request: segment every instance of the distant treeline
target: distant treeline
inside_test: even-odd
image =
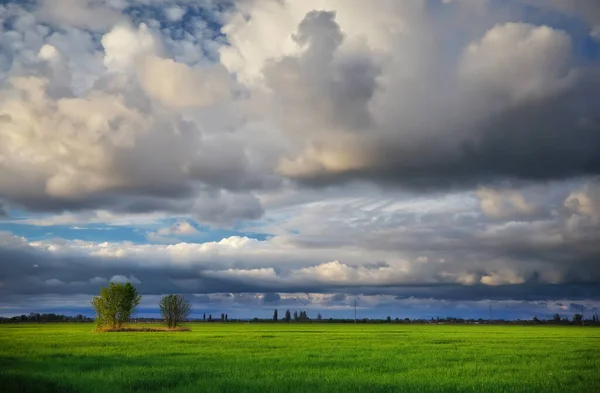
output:
[[[525,325],[593,325],[600,326],[600,321],[598,315],[594,314],[586,320],[582,314],[575,314],[570,318],[555,313],[551,319],[541,319],[534,317],[528,320],[482,319],[467,319],[450,317],[425,319],[393,318],[389,316],[384,319],[377,319],[363,318],[357,319],[323,318],[319,312],[314,320],[309,317],[306,311],[286,311],[283,318],[279,319],[276,309],[272,318],[264,319],[259,318],[247,319],[231,319],[225,312],[213,318],[212,314],[203,314],[202,318],[187,318],[188,322],[212,323],[216,322],[227,323],[330,323],[347,324],[351,323],[368,324],[502,324]],[[37,323],[56,322],[70,322],[74,323],[85,322],[94,322],[94,319],[83,315],[69,316],[52,313],[47,314],[31,313],[30,314],[11,317],[0,317],[0,323],[18,323],[33,322]],[[134,323],[160,323],[165,320],[158,318],[138,317],[130,320]]]
[[[59,314],[51,313],[39,314],[41,313],[31,313],[28,315],[23,314],[19,316],[7,317],[0,317],[0,323],[10,323],[33,322],[37,323],[56,322],[93,322],[94,319],[85,316],[81,314],[74,316],[68,316]]]

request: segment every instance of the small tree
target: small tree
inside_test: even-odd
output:
[[[212,322],[212,314],[209,314],[208,321],[211,322]]]
[[[191,304],[185,300],[183,295],[177,295],[171,294],[163,296],[159,304],[161,314],[166,323],[169,328],[175,328],[188,318],[191,311]]]
[[[553,317],[553,321],[556,323],[560,323],[561,322],[561,318],[559,314],[557,313],[555,313]]]
[[[276,322],[278,321],[278,312],[276,308],[274,311],[273,317],[273,321]]]
[[[289,309],[287,309],[285,314],[285,318],[284,318],[286,322],[290,322],[291,318],[291,314]]]
[[[577,324],[582,324],[583,320],[583,315],[578,313],[575,313],[573,317],[573,322],[575,322]]]
[[[392,319],[391,321],[391,316],[387,316],[386,322],[389,323],[391,323]]]
[[[322,316],[321,313],[318,313],[317,316],[317,321],[321,321],[322,320]]]
[[[108,287],[102,287],[99,296],[96,296],[92,299],[91,304],[96,314],[96,328],[101,329],[106,327],[113,328],[118,328],[122,327],[123,323],[128,321],[140,302],[141,298],[136,289],[131,283],[121,284],[116,284],[111,282]]]
[[[207,320],[206,319],[206,315],[207,314],[203,313],[203,321]]]
[[[293,319],[294,321],[298,321],[299,317],[298,312],[296,311],[294,311],[293,315]]]

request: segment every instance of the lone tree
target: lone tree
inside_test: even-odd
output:
[[[163,296],[159,304],[161,314],[166,323],[169,328],[174,328],[178,326],[187,319],[191,311],[191,304],[185,300],[183,295],[177,295],[171,294]]]
[[[276,322],[278,321],[278,312],[276,308],[274,311],[273,317],[273,321]]]
[[[127,322],[135,311],[135,308],[139,305],[141,298],[136,289],[131,283],[121,284],[116,284],[111,282],[108,287],[102,287],[99,296],[96,296],[92,299],[91,304],[96,314],[96,329],[109,328],[121,328],[124,322]]]

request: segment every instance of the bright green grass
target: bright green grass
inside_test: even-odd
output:
[[[550,327],[418,325],[232,324],[190,324],[191,332],[161,333],[94,333],[92,324],[0,325],[0,391],[8,392],[261,392],[414,392],[600,392],[600,329],[576,327]]]

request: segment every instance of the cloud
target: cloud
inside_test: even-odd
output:
[[[185,119],[179,108],[208,108],[229,97],[229,74],[219,65],[193,68],[163,56],[166,52],[160,36],[143,22],[136,28],[120,23],[103,35],[101,40],[103,52],[94,47],[88,34],[78,30],[68,30],[66,34],[56,33],[46,38],[40,36],[33,48],[37,54],[27,73],[14,66],[4,84],[0,108],[2,127],[0,134],[0,156],[4,165],[0,180],[0,194],[17,206],[44,211],[106,209],[114,212],[183,211],[197,210],[197,219],[236,221],[243,218],[260,216],[262,210],[251,190],[264,187],[267,174],[258,169],[262,164],[259,159],[249,160],[242,140],[248,136],[223,135],[220,128],[200,129],[203,121],[209,122],[212,115],[209,110],[192,121]],[[80,77],[81,65],[93,69],[86,78]],[[205,204],[219,205],[207,214]],[[234,208],[225,207],[226,200],[237,204]],[[31,17],[28,26],[38,26]]]
[[[60,286],[64,285],[64,282],[61,281],[57,279],[49,279],[44,281],[46,285],[51,287]]]
[[[125,3],[118,1],[113,2],[107,1],[81,0],[40,0],[40,8],[35,12],[41,21],[57,25],[63,25],[94,30],[102,30],[107,28],[124,19],[120,7],[114,7],[110,5],[119,5]]]
[[[200,232],[186,220],[181,220],[168,227],[159,228],[156,232],[149,232],[147,236],[148,240],[159,242],[178,242],[177,238],[181,237],[197,235]]]
[[[158,234],[167,234],[186,235],[190,235],[198,233],[198,230],[194,227],[187,221],[181,221],[168,228],[159,229]]]
[[[101,42],[105,52],[104,61],[106,68],[113,72],[126,71],[135,65],[137,60],[145,55],[156,55],[162,51],[162,46],[158,38],[153,35],[146,24],[141,23],[137,29],[127,25],[118,25],[113,28],[103,36]]]
[[[5,261],[13,261],[2,269],[7,281],[3,289],[6,294],[37,293],[36,280],[60,279],[62,293],[94,291],[99,279],[117,276],[134,277],[140,281],[140,290],[147,294],[177,293],[248,292],[266,293],[283,292],[382,294],[423,298],[482,299],[486,298],[531,300],[546,296],[556,299],[566,296],[597,297],[589,288],[597,285],[600,275],[596,261],[599,255],[597,222],[584,220],[575,225],[571,223],[573,215],[583,215],[562,206],[570,194],[550,189],[549,194],[555,194],[547,208],[559,214],[530,215],[527,211],[518,219],[519,210],[509,210],[510,216],[475,213],[481,201],[473,194],[461,194],[440,199],[410,200],[392,199],[332,199],[269,211],[264,219],[270,223],[261,230],[273,231],[274,235],[262,240],[241,236],[226,237],[218,241],[197,243],[177,239],[162,245],[124,242],[102,242],[56,239],[32,241],[7,235],[2,247]],[[156,231],[170,238],[180,238],[193,231],[186,220]],[[38,266],[33,273],[28,271],[23,260],[34,260]]]
[[[493,186],[500,179],[543,181],[589,175],[598,173],[597,88],[600,72],[595,63],[578,61],[572,35],[553,27],[522,22],[505,23],[492,7],[476,7],[487,25],[467,31],[446,56],[437,37],[458,35],[458,12],[468,12],[466,5],[452,4],[448,16],[435,23],[421,1],[405,4],[385,1],[377,8],[352,0],[342,6],[336,1],[268,2],[258,0],[237,4],[224,15],[206,2],[207,13],[223,16],[222,38],[209,37],[206,28],[191,29],[187,35],[174,26],[159,29],[150,7],[175,16],[191,9],[187,3],[114,2],[78,2],[70,20],[58,20],[52,2],[43,2],[38,10],[10,6],[16,20],[10,27],[14,39],[9,44],[11,61],[0,104],[2,126],[0,154],[6,167],[0,179],[0,191],[7,201],[29,209],[46,211],[104,209],[115,211],[199,211],[198,219],[229,221],[259,217],[263,210],[255,195],[255,191],[279,187],[289,179],[305,184],[325,186],[355,180],[420,189],[444,189],[451,187]],[[133,5],[146,9],[148,16],[133,18],[126,9]],[[65,31],[50,32],[43,23],[70,25]],[[180,22],[202,24],[196,12]],[[91,26],[89,15],[99,14],[97,26]],[[101,45],[87,29],[95,29]],[[23,38],[26,31],[33,33],[26,43]],[[243,204],[238,215],[228,214]],[[204,202],[218,206],[203,209]]]
[[[590,88],[598,83],[599,70],[596,64],[581,68],[577,66],[571,38],[567,32],[548,26],[539,26],[526,23],[498,23],[480,35],[473,34],[457,54],[441,57],[444,52],[434,34],[455,34],[458,27],[453,20],[445,20],[437,28],[421,7],[383,5],[377,9],[365,10],[353,3],[341,8],[327,2],[335,12],[310,10],[311,4],[287,3],[261,7],[255,2],[245,8],[246,20],[235,16],[224,28],[232,45],[221,50],[222,62],[259,94],[265,94],[281,117],[273,116],[291,146],[276,167],[281,175],[312,185],[328,185],[356,179],[419,188],[446,188],[454,185],[469,186],[503,179],[541,181],[597,174],[600,168],[595,147],[599,144],[594,105],[568,105],[577,102],[599,102]],[[280,38],[265,49],[241,37],[254,37],[258,43],[268,33],[256,22],[267,18],[282,19],[272,26]],[[372,23],[386,18],[396,27],[385,33]],[[364,13],[366,21],[351,24],[359,11]],[[481,12],[493,12],[485,6]]]
[[[150,57],[143,60],[140,67],[140,83],[149,96],[159,101],[164,105],[174,107],[202,107],[229,98],[229,88],[230,80],[228,72],[224,67],[216,66],[206,69],[193,69],[184,64],[177,63],[171,59],[164,59],[156,57]]]
[[[98,285],[103,285],[109,282],[105,278],[99,277],[94,277],[89,280],[89,281],[91,284]]]
[[[504,98],[511,102],[548,95],[568,84],[572,46],[570,37],[564,31],[558,31],[546,26],[536,26],[520,23],[509,23],[495,27],[488,31],[480,41],[470,44],[466,49],[460,64],[460,76],[463,82],[474,88],[493,92],[495,100]]]
[[[133,276],[128,277],[121,275],[115,275],[109,279],[109,283],[110,282],[117,284],[124,284],[126,283],[139,284],[142,282]]]
[[[600,183],[596,182],[589,182],[580,190],[572,192],[566,199],[564,205],[573,212],[592,219],[597,222],[600,222]]]
[[[165,15],[169,21],[174,22],[180,21],[183,16],[185,15],[186,11],[183,7],[174,6],[167,8],[165,11]]]
[[[598,40],[600,41],[600,25],[597,25],[591,30],[590,35],[593,39]]]
[[[480,205],[482,210],[487,216],[497,218],[508,218],[512,216],[522,217],[533,214],[537,210],[535,206],[527,202],[524,197],[520,192],[511,190],[494,190],[486,188],[481,188],[476,193],[480,201]]]

